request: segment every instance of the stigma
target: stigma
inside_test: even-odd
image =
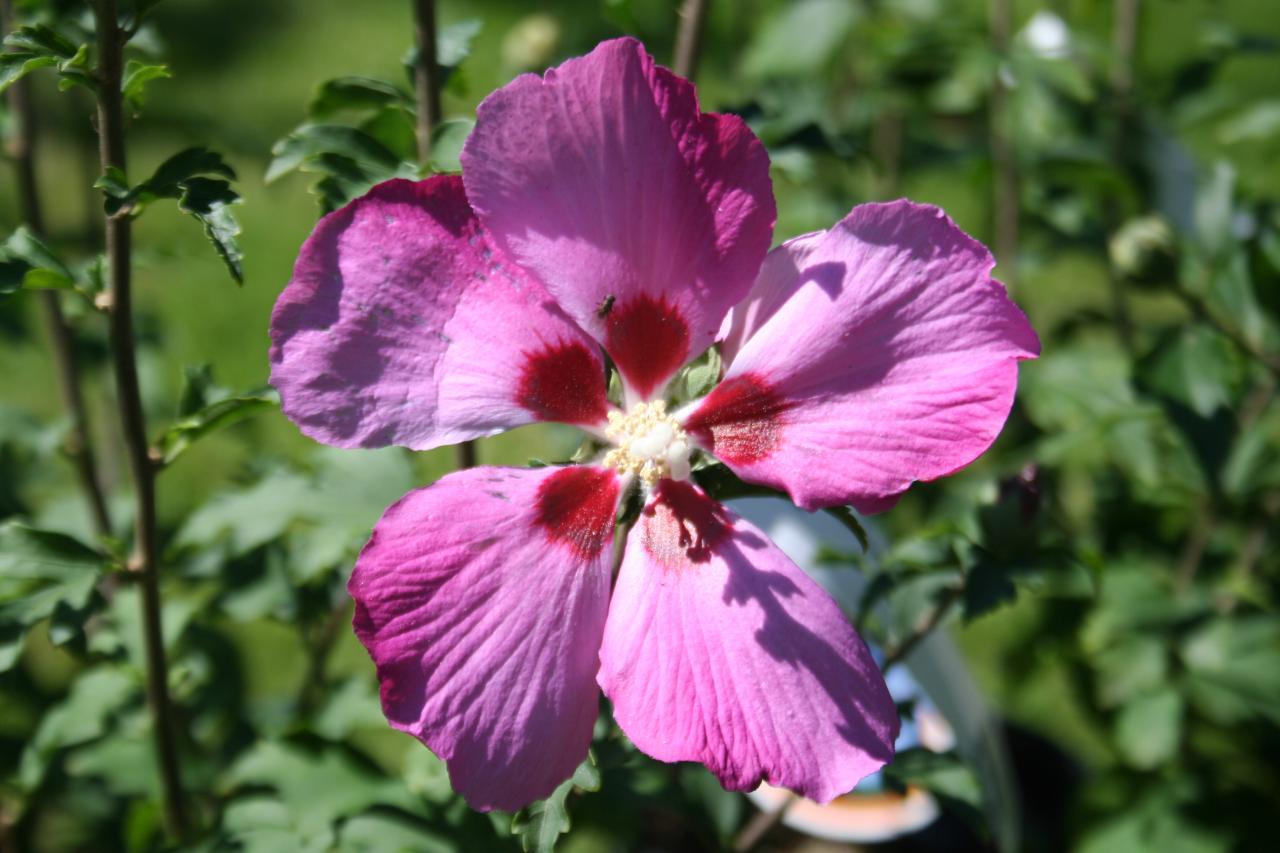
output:
[[[647,403],[640,402],[633,405],[629,413],[610,411],[604,436],[615,445],[604,457],[604,464],[624,475],[637,476],[646,487],[653,487],[662,479],[684,480],[690,476],[690,456],[692,445],[687,434],[676,419],[666,413],[666,402],[660,400]]]

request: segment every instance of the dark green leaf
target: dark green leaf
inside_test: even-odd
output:
[[[304,169],[322,155],[335,154],[348,159],[365,171],[388,178],[401,173],[405,164],[396,155],[368,134],[356,129],[339,125],[319,124],[303,124],[272,147],[273,159],[264,178],[269,183],[295,169]]]
[[[379,111],[388,106],[397,105],[406,108],[412,108],[412,100],[409,95],[394,85],[372,78],[352,76],[332,79],[322,83],[307,108],[308,117],[317,120],[325,120],[342,111]]]
[[[62,79],[60,88],[78,84],[93,89],[97,84],[88,70],[88,45],[79,45],[47,25],[38,24],[18,28],[4,39],[4,52],[0,54],[0,93],[14,82],[37,68],[49,66],[56,66]]]
[[[852,509],[845,506],[834,506],[823,510],[838,521],[856,537],[864,553],[869,549],[869,543],[866,531]]]
[[[0,523],[0,634],[8,651],[0,656],[3,670],[12,664],[16,646],[30,626],[53,615],[56,609],[63,606],[83,620],[94,598],[94,591],[106,564],[101,554],[67,535],[32,528],[15,521]]]
[[[40,240],[25,227],[18,227],[0,246],[0,294],[11,293],[19,289],[59,289],[72,288],[75,284],[74,275],[60,259]]]
[[[203,147],[192,147],[179,152],[163,162],[149,179],[130,189],[125,175],[119,169],[111,169],[94,184],[106,194],[105,211],[110,216],[127,209],[135,216],[157,199],[168,198],[176,199],[180,210],[198,220],[236,282],[243,282],[242,256],[235,238],[241,231],[230,207],[240,202],[240,197],[232,188],[227,179],[235,179],[235,172],[219,154]]]
[[[576,770],[572,777],[556,788],[551,795],[544,800],[535,802],[515,815],[512,820],[511,832],[520,838],[522,849],[531,853],[552,853],[560,835],[569,831],[571,824],[567,808],[567,800],[574,788],[591,791],[599,790],[600,775],[592,757],[588,757]]]
[[[237,283],[243,283],[242,255],[236,239],[241,230],[230,206],[241,202],[240,197],[225,180],[195,177],[184,182],[183,193],[178,202],[179,209],[191,215],[203,224],[205,233],[226,265],[229,272]]]
[[[967,572],[964,583],[963,602],[963,613],[966,621],[970,621],[1016,599],[1017,589],[1008,573],[990,562],[984,560],[979,562]]]

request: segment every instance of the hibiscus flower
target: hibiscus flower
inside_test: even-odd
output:
[[[661,761],[701,761],[731,790],[748,790],[763,780],[827,802],[891,759],[899,718],[869,650],[831,599],[756,528],[705,494],[690,478],[695,461],[713,455],[744,480],[784,491],[803,509],[850,504],[864,513],[887,509],[913,481],[941,477],[971,462],[993,442],[1012,407],[1018,360],[1036,356],[1039,342],[992,272],[992,256],[935,208],[902,201],[859,206],[829,231],[805,235],[769,251],[775,217],[766,150],[739,117],[700,112],[693,85],[655,64],[636,41],[619,38],[544,74],[521,76],[483,101],[462,156],[463,175],[386,183],[319,222],[272,317],[272,378],[287,414],[310,437],[340,447],[404,446],[422,451],[542,420],[577,425],[604,447],[593,463],[528,469],[482,467],[454,473],[399,500],[382,517],[353,569],[354,628],[376,664],[385,716],[446,760],[454,788],[476,809],[515,809],[549,794],[587,755],[603,689],[618,724],[640,750]],[[679,369],[718,341],[727,369],[708,396],[668,411],[666,388]],[[644,500],[614,581],[610,548],[620,505],[637,488]],[[608,399],[608,370],[620,377],[621,406]]]

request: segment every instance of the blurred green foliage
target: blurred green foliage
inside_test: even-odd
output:
[[[901,0],[713,1],[697,82],[704,107],[743,114],[771,150],[781,238],[829,226],[857,202],[901,196],[940,204],[968,231],[1001,248],[998,268],[1044,340],[1044,357],[1023,367],[1017,407],[996,448],[964,474],[917,487],[873,528],[889,545],[883,556],[829,555],[869,574],[859,627],[882,647],[901,649],[922,621],[952,630],[1008,729],[1028,850],[1266,850],[1280,786],[1280,558],[1276,558],[1280,486],[1280,23],[1272,0]],[[346,572],[379,512],[404,492],[449,470],[449,452],[334,452],[302,439],[265,390],[268,313],[315,218],[388,176],[417,174],[408,2],[197,0],[124,4],[139,26],[126,79],[132,176],[98,174],[91,117],[92,19],[75,0],[23,0],[0,67],[0,84],[32,71],[47,235],[22,228],[13,180],[0,182],[0,851],[162,848],[136,591],[122,568],[130,519],[105,355],[99,235],[103,206],[135,210],[167,197],[201,222],[222,263],[190,224],[159,206],[135,224],[143,390],[160,457],[166,642],[182,731],[183,773],[207,850],[395,850],[709,848],[730,844],[752,809],[699,768],[662,766],[639,755],[603,717],[592,759],[549,799],[516,816],[474,814],[451,793],[441,762],[382,721],[370,665],[347,628]],[[678,24],[673,1],[521,2],[442,3],[440,45],[447,121],[438,128],[429,171],[453,171],[477,101],[513,76],[588,50],[600,39],[629,32],[665,62]],[[57,288],[71,322],[116,529],[96,538],[63,451],[66,428],[31,288]],[[937,791],[948,814],[981,822],[982,800],[963,764],[912,751],[889,776]],[[568,458],[577,444],[572,430],[540,425],[480,444],[486,463]],[[915,845],[959,849],[986,837],[980,825],[953,823]],[[787,850],[798,836],[777,830],[764,843]],[[705,363],[685,378],[691,388],[708,383]]]

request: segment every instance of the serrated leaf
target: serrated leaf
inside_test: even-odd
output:
[[[159,199],[170,198],[177,200],[179,210],[192,216],[204,225],[204,231],[237,283],[243,283],[242,255],[235,238],[240,232],[240,227],[231,210],[231,206],[240,202],[240,196],[232,189],[228,179],[235,179],[235,172],[221,155],[201,146],[182,150],[162,163],[149,179],[130,189],[127,178],[119,169],[111,168],[94,184],[106,194],[104,208],[107,215],[115,215],[124,209],[136,216],[149,204]]]
[[[7,665],[12,665],[16,646],[31,625],[54,614],[61,607],[69,611],[63,615],[64,622],[72,613],[83,618],[93,599],[97,583],[106,566],[106,561],[100,553],[67,535],[33,528],[15,521],[0,524],[0,635],[9,651],[0,656]]]
[[[63,79],[60,83],[60,89],[79,84],[92,89],[96,89],[96,81],[88,69],[88,46],[77,44],[47,25],[38,24],[18,28],[4,39],[4,53],[0,54],[0,93],[25,75],[41,67],[56,66]]]
[[[403,163],[396,155],[367,133],[351,127],[327,124],[304,124],[276,143],[272,149],[273,159],[263,180],[269,183],[294,170],[303,169],[323,155],[338,155],[348,159],[363,170],[392,177],[401,170]]]
[[[280,405],[278,395],[270,388],[258,392],[222,399],[212,403],[185,417],[167,429],[155,444],[163,464],[168,465],[175,461],[197,441],[243,420],[257,413]]]
[[[206,236],[214,246],[236,283],[243,283],[243,256],[236,239],[241,229],[230,207],[241,202],[240,197],[225,180],[196,177],[186,181],[178,205],[180,210],[192,216],[202,223]]]
[[[141,109],[145,101],[145,87],[148,82],[158,79],[166,79],[172,76],[167,66],[162,64],[149,64],[140,62],[136,60],[130,60],[127,65],[121,86],[122,94],[125,100],[135,111]]]
[[[588,791],[598,791],[601,783],[601,776],[592,756],[588,755],[587,759],[576,768],[572,777],[557,787],[549,797],[531,804],[513,817],[510,831],[520,838],[522,849],[530,853],[552,853],[560,835],[569,831],[571,824],[567,809],[568,797],[575,787]]]
[[[379,111],[388,106],[399,105],[408,108],[412,107],[412,100],[408,94],[392,84],[377,79],[357,76],[346,76],[325,81],[320,85],[307,108],[308,117],[318,120],[327,119],[342,111]]]

